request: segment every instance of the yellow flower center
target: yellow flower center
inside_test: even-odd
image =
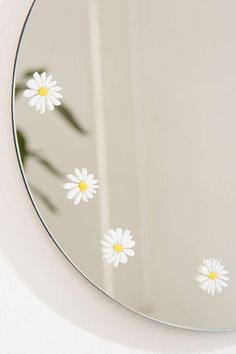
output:
[[[81,192],[86,192],[88,188],[88,184],[85,182],[80,182],[78,185],[79,188]]]
[[[48,90],[46,87],[41,87],[38,91],[39,95],[43,97],[47,96],[49,91]]]
[[[123,246],[120,244],[115,244],[113,247],[116,252],[119,253],[123,251]]]
[[[209,275],[209,279],[214,280],[218,277],[217,276],[216,272],[211,272]]]

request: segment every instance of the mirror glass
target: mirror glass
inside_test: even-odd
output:
[[[236,44],[236,1],[152,0],[83,0],[57,1],[37,0],[32,8],[20,45],[15,74],[13,120],[22,173],[36,208],[48,232],[70,262],[91,282],[118,302],[139,313],[159,321],[187,328],[215,330],[236,327],[236,304],[235,300],[236,280],[235,252],[236,246]]]

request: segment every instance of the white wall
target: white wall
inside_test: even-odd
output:
[[[0,352],[3,354],[50,354],[55,353],[60,354],[95,353],[99,354],[124,353],[128,354],[137,353],[137,351],[114,344],[92,335],[80,329],[63,318],[39,301],[32,292],[24,286],[3,255],[1,253],[0,258],[0,281],[1,285],[0,306]]]

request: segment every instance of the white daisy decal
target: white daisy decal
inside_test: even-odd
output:
[[[29,99],[29,104],[31,107],[35,107],[36,111],[40,111],[41,115],[45,113],[47,107],[49,111],[53,111],[55,106],[61,105],[60,99],[64,96],[58,92],[62,90],[62,87],[56,86],[57,82],[52,79],[52,75],[47,76],[45,72],[40,75],[37,71],[33,74],[33,78],[28,81],[27,84],[28,89],[23,92],[23,96]]]
[[[81,172],[78,168],[74,168],[74,175],[70,174],[66,177],[71,181],[63,185],[63,189],[69,190],[67,194],[67,198],[70,199],[74,199],[74,204],[77,205],[79,204],[81,200],[88,203],[88,199],[92,199],[93,198],[97,188],[99,187],[97,184],[98,181],[94,179],[94,175],[92,174],[88,174],[87,169],[83,168]]]
[[[114,267],[118,267],[119,263],[128,263],[128,256],[133,256],[136,254],[132,248],[135,246],[135,242],[132,240],[133,236],[131,234],[130,230],[125,230],[123,233],[123,229],[118,228],[115,230],[109,230],[108,234],[104,234],[105,241],[102,240],[101,242],[104,247],[102,249],[103,253],[103,257],[108,264],[112,264]]]
[[[200,266],[198,270],[202,274],[198,274],[195,279],[199,282],[200,288],[207,292],[209,294],[213,296],[214,296],[216,292],[222,293],[222,288],[227,287],[227,281],[230,279],[225,275],[229,273],[228,271],[224,270],[224,266],[220,263],[222,262],[212,258],[209,259],[204,259],[203,262],[204,264]]]

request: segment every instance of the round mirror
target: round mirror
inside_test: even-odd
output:
[[[36,2],[29,17],[20,46],[15,75],[14,98],[14,124],[17,148],[23,176],[35,207],[48,232],[71,263],[93,284],[120,303],[139,313],[156,320],[182,327],[213,330],[236,327],[235,311],[236,270],[235,263],[236,231],[236,27],[235,19],[236,2],[180,0],[73,0],[69,2],[40,0]]]

